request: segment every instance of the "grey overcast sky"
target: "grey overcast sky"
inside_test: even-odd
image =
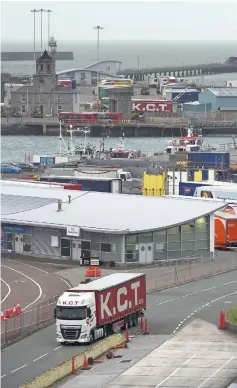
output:
[[[101,40],[204,40],[237,40],[237,0],[230,1],[226,0],[218,1],[211,0],[161,1],[79,1],[13,1],[9,0],[1,2],[1,38],[3,42],[10,41],[31,41],[33,37],[33,16],[30,9],[52,9],[51,20],[51,32],[57,40],[69,41],[74,40],[96,40],[96,32],[92,27],[99,24],[105,28],[101,33]],[[36,14],[37,29],[36,40],[40,41],[40,15]],[[47,37],[47,15],[43,14],[44,36]]]

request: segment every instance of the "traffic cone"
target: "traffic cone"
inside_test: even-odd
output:
[[[13,309],[8,309],[10,310],[6,310],[5,317],[5,318],[9,318],[8,319],[13,317]]]
[[[76,368],[75,361],[75,357],[72,357],[72,374],[76,374]]]
[[[144,333],[142,334],[149,334],[148,328],[148,324],[147,319],[145,319],[144,328]]]
[[[127,343],[123,344],[117,345],[113,347],[110,348],[114,350],[115,349],[121,349],[128,348]]]
[[[86,354],[84,354],[84,359],[83,368],[82,366],[81,370],[86,370],[90,369],[88,364],[88,360],[87,359]]]
[[[17,315],[16,306],[14,304],[13,311],[13,316]]]
[[[125,339],[126,343],[130,342],[129,335],[128,327],[126,324],[125,335]]]
[[[1,321],[5,320],[4,312],[2,310],[1,313]]]
[[[221,329],[225,329],[225,315],[221,310],[219,318],[219,328]]]
[[[19,314],[21,314],[22,310],[22,309],[19,302],[17,302],[16,311],[17,316]]]

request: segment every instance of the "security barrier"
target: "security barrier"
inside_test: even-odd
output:
[[[20,388],[45,388],[49,387],[56,382],[69,375],[72,373],[72,360],[70,359],[59,366],[52,369],[42,374],[31,381],[20,386]],[[95,359],[113,347],[114,347],[125,342],[125,337],[121,334],[115,334],[101,341],[97,344],[93,346],[86,351],[80,354],[74,358],[74,364],[75,370],[83,367],[84,361],[84,355],[87,359],[91,357]]]

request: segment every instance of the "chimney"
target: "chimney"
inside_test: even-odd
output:
[[[68,203],[71,203],[71,195],[68,195]]]
[[[62,211],[62,200],[59,199],[58,202],[58,207],[57,211],[59,212]]]

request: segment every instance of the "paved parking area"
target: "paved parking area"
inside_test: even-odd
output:
[[[74,388],[81,385],[85,388],[160,388],[226,388],[233,380],[237,373],[237,337],[224,331],[220,331],[216,326],[199,319],[195,319],[174,336],[170,339],[163,343],[165,336],[155,336],[144,336],[135,338],[129,349],[120,351],[123,356],[121,359],[114,359],[95,366],[92,370],[80,373],[78,376],[61,385],[65,388]],[[156,348],[151,351],[152,343],[156,344]],[[148,355],[142,356],[145,352],[145,348]],[[120,370],[124,367],[124,371]]]

